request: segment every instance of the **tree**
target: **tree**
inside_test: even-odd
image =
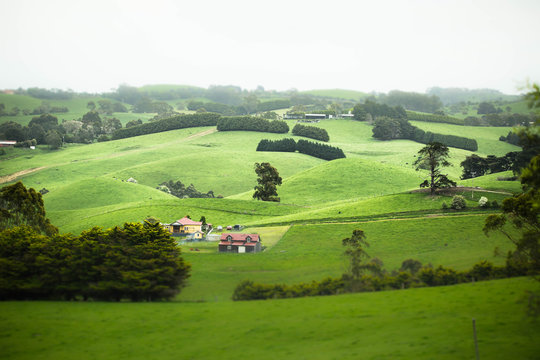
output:
[[[361,277],[364,271],[369,268],[369,264],[363,262],[364,260],[369,258],[369,256],[365,250],[365,247],[370,247],[366,240],[366,234],[361,230],[357,229],[353,231],[351,238],[342,239],[342,244],[346,249],[344,253],[349,259],[349,273],[342,276],[344,280],[349,283],[350,289],[352,291],[356,291],[360,290],[361,284]]]
[[[58,121],[57,117],[54,116],[49,114],[41,114],[40,116],[32,118],[28,126],[33,126],[31,125],[37,124],[41,125],[46,132],[50,130],[52,130],[56,129],[58,125]]]
[[[49,235],[57,233],[58,229],[52,225],[46,215],[42,195],[33,188],[27,189],[20,181],[12,185],[5,186],[0,189],[0,230],[6,229],[22,225],[27,225],[37,230]]]
[[[94,111],[96,109],[96,105],[94,101],[89,101],[86,106],[90,111]]]
[[[91,111],[83,115],[82,120],[83,126],[85,129],[89,129],[88,128],[92,129],[95,134],[100,134],[101,132],[102,125],[102,121],[97,111]]]
[[[264,163],[255,163],[255,171],[258,176],[257,183],[258,181],[258,185],[254,187],[254,191],[253,198],[264,201],[268,201],[279,202],[280,200],[277,193],[277,186],[282,185],[282,179],[279,175],[278,171],[272,166],[266,162]]]
[[[456,183],[448,178],[446,174],[441,174],[441,167],[450,166],[452,165],[446,160],[449,156],[449,151],[448,147],[438,142],[432,142],[428,144],[418,152],[419,155],[417,159],[414,163],[417,171],[426,168],[430,171],[430,181],[426,180],[419,186],[423,188],[426,187],[430,187],[430,194],[434,195],[436,189],[451,187],[455,187]]]
[[[481,102],[478,106],[477,114],[492,114],[497,113],[497,109],[495,107],[492,103],[485,102]]]
[[[47,144],[48,144],[50,149],[54,150],[59,149],[62,145],[62,138],[58,132],[53,130],[49,131],[48,131],[45,137],[45,140]]]

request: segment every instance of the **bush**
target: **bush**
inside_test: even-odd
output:
[[[464,197],[460,195],[455,195],[452,199],[451,208],[457,210],[461,210],[466,208],[466,201]]]
[[[497,201],[495,200],[493,200],[491,204],[491,207],[494,208],[499,208],[499,205]]]
[[[434,114],[424,114],[411,111],[406,111],[408,120],[427,122],[440,123],[445,123],[457,125],[464,125],[464,120],[459,119],[444,115]]]
[[[490,207],[489,206],[489,202],[487,198],[483,196],[479,199],[478,203],[479,207],[484,208]]]
[[[442,209],[444,210],[448,209],[448,205],[447,204],[444,200],[442,204]]]

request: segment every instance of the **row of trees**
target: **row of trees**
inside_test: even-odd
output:
[[[221,117],[217,123],[217,131],[256,131],[260,132],[283,133],[289,132],[289,127],[286,122],[277,120],[271,121],[259,117],[247,116],[240,117]]]
[[[296,152],[297,151],[304,154],[326,160],[333,160],[341,158],[345,158],[345,154],[343,153],[342,149],[325,144],[300,139],[297,143],[293,138],[284,138],[286,139],[272,140],[262,139],[259,143],[256,151]]]
[[[465,124],[464,120],[445,115],[435,114],[426,114],[410,111],[406,111],[408,120],[417,121],[427,122],[440,123],[445,123],[457,125],[463,125]]]
[[[327,160],[333,160],[346,157],[342,149],[325,144],[300,139],[297,143],[297,151],[301,153],[322,159]]]
[[[291,101],[287,99],[276,100],[272,100],[261,102],[257,100],[247,99],[245,104],[234,106],[213,102],[207,102],[192,100],[187,103],[187,110],[198,111],[204,109],[205,111],[214,112],[229,116],[240,115],[246,115],[252,113],[266,112],[279,109],[287,108],[291,106]]]
[[[465,160],[460,164],[463,169],[463,173],[460,179],[467,179],[485,175],[488,174],[501,172],[510,170],[514,170],[518,171],[520,167],[517,163],[518,152],[510,152],[505,155],[500,157],[493,155],[489,155],[485,158],[474,154],[467,156]]]
[[[296,152],[296,141],[291,138],[286,138],[278,140],[273,140],[261,139],[257,147],[256,151],[264,151],[287,152]]]
[[[213,113],[198,113],[196,114],[185,114],[154,121],[117,130],[113,132],[112,137],[113,140],[137,136],[161,132],[192,127],[211,126],[215,126],[221,117],[221,115]]]
[[[435,268],[429,264],[424,266],[419,260],[409,259],[403,261],[399,270],[388,272],[383,267],[383,262],[377,258],[371,259],[366,250],[369,246],[365,233],[358,229],[353,231],[352,236],[342,240],[342,244],[345,248],[344,255],[349,261],[348,271],[338,278],[329,277],[322,280],[290,285],[278,284],[262,284],[247,280],[238,284],[233,293],[232,300],[248,300],[286,298],[310,296],[330,295],[353,292],[377,291],[418,287],[451,285],[466,282],[486,280],[524,275],[528,273],[527,267],[521,262],[516,262],[512,255],[508,255],[506,267],[497,267],[486,261],[482,261],[476,264],[469,270],[459,271],[441,266]]]
[[[330,139],[328,134],[326,130],[318,127],[302,125],[297,123],[292,130],[293,135],[306,137],[326,142]]]
[[[426,144],[433,142],[439,142],[451,147],[459,148],[472,151],[476,151],[478,147],[476,140],[458,136],[433,133],[429,131],[427,132],[412,125],[404,118],[392,118],[384,116],[375,119],[374,126],[372,130],[374,139],[375,138],[383,140],[402,139],[407,139]]]

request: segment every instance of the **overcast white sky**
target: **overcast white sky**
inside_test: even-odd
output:
[[[260,84],[267,89],[284,90],[294,88],[301,90],[331,88],[384,92],[394,89],[423,92],[431,86],[499,89],[507,93],[517,93],[527,81],[540,82],[540,0],[447,1],[407,0],[358,1],[276,0],[272,1],[240,0],[215,1],[195,0],[96,0],[91,1],[63,0],[0,0],[0,89],[38,87],[97,92],[108,91],[122,83],[137,86],[148,84],[185,84],[206,87],[210,85],[237,85],[251,90]]]

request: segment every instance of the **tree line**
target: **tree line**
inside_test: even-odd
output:
[[[285,121],[276,120],[270,121],[259,117],[247,116],[239,116],[235,117],[220,117],[217,123],[217,131],[252,131],[276,133],[289,133],[289,127]]]
[[[119,129],[113,132],[112,137],[113,140],[126,138],[143,135],[167,131],[192,127],[211,126],[215,126],[221,117],[221,115],[213,113],[199,113],[195,114],[189,114],[179,115],[134,126],[127,128]]]
[[[179,198],[214,198],[214,192],[211,190],[206,193],[203,193],[197,190],[193,184],[186,187],[180,180],[176,181],[170,180],[169,181],[160,183],[157,189],[172,195]]]
[[[318,127],[312,126],[307,126],[299,124],[296,124],[292,131],[293,135],[306,137],[311,138],[317,140],[328,142],[329,140],[329,136],[326,130]]]
[[[293,138],[284,138],[286,139],[272,140],[262,139],[259,143],[256,151],[296,152],[297,151],[304,154],[326,160],[333,160],[346,157],[342,149],[325,144],[300,139],[297,143]]]
[[[461,119],[456,118],[445,115],[435,114],[426,114],[410,111],[406,112],[408,120],[417,121],[428,122],[441,123],[445,123],[457,125],[465,125],[465,121]]]
[[[452,285],[467,282],[487,280],[527,275],[531,270],[529,263],[515,256],[515,252],[508,252],[505,266],[495,266],[487,261],[482,261],[474,265],[471,269],[464,271],[459,271],[442,266],[434,267],[430,264],[424,265],[419,261],[414,259],[408,259],[402,262],[400,269],[389,272],[384,269],[382,260],[370,257],[366,250],[369,246],[364,232],[359,229],[355,229],[351,236],[342,240],[345,256],[349,261],[348,270],[340,277],[335,278],[329,277],[322,280],[290,285],[280,284],[262,284],[247,280],[238,284],[232,295],[233,301],[286,298],[342,294],[343,293],[365,292],[424,287]]]

